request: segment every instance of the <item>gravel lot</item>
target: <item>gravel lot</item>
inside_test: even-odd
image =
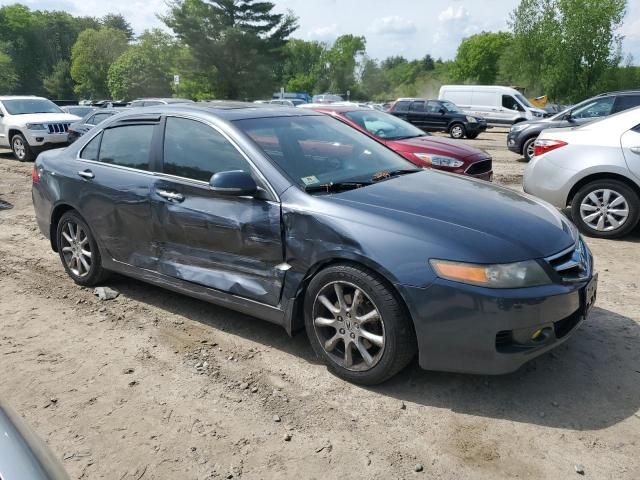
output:
[[[275,325],[118,276],[106,284],[122,292],[116,300],[99,301],[91,291],[72,284],[35,224],[30,194],[30,164],[17,163],[6,151],[0,153],[0,199],[14,206],[0,213],[0,396],[22,414],[59,457],[72,478],[141,479],[277,478],[318,479],[415,479],[581,478],[575,466],[584,467],[584,479],[640,479],[640,298],[636,268],[640,263],[640,231],[622,241],[589,240],[600,275],[599,299],[591,317],[566,344],[508,376],[490,377],[424,372],[414,365],[381,387],[363,388],[345,383],[329,374],[315,359],[304,334],[291,339]],[[492,153],[497,182],[518,188],[525,165],[505,149],[505,133],[494,129],[469,142]]]

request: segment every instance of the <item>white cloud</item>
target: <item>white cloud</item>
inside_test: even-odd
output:
[[[441,12],[438,16],[438,22],[448,22],[464,20],[468,19],[469,14],[465,7],[460,5],[456,8],[450,6],[445,10]]]
[[[373,23],[370,30],[372,33],[382,35],[410,35],[416,33],[416,27],[413,21],[401,17],[396,15],[376,19]]]
[[[333,42],[339,35],[338,27],[335,23],[330,25],[316,28],[311,30],[307,33],[307,37],[312,40],[316,40],[329,43]]]

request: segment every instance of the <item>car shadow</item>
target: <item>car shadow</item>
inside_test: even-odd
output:
[[[515,373],[499,376],[484,376],[424,371],[414,362],[400,374],[380,386],[366,387],[370,391],[409,403],[447,409],[464,414],[574,430],[595,430],[607,428],[636,414],[640,407],[640,331],[640,325],[632,319],[601,308],[595,308],[589,318],[569,340],[554,350],[528,363]],[[214,328],[299,357],[313,364],[319,364],[303,332],[291,338],[279,326],[198,300],[133,280],[118,276],[108,283],[128,297],[174,314],[180,315]]]

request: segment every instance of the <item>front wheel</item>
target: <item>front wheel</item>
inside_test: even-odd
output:
[[[69,211],[62,216],[57,227],[57,245],[60,258],[67,273],[75,283],[84,286],[92,286],[102,281],[106,276],[106,272],[102,267],[99,249],[91,231],[85,221],[74,211]]]
[[[15,157],[21,162],[33,160],[33,153],[28,143],[22,134],[15,134],[12,138],[11,143],[11,147]]]
[[[479,134],[477,133],[473,133],[475,134],[467,134],[467,139],[471,139],[472,140],[477,138]]]
[[[466,133],[464,125],[457,123],[453,125],[452,125],[449,132],[450,136],[455,139],[463,139]]]
[[[416,353],[416,338],[410,320],[395,293],[373,273],[359,267],[347,265],[336,265],[321,271],[310,281],[305,300],[305,324],[307,333],[314,351],[337,376],[357,384],[372,385],[380,383],[396,374],[408,364]]]
[[[585,235],[601,238],[619,238],[626,235],[632,231],[638,223],[640,216],[640,199],[635,191],[622,182],[615,180],[599,180],[590,183],[581,188],[573,198],[571,206],[571,214],[575,224]]]

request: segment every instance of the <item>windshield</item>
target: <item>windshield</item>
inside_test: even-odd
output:
[[[448,101],[444,101],[443,103],[442,101],[442,105],[448,112],[455,113],[462,113],[462,112],[457,105],[453,103]]]
[[[64,113],[59,107],[49,100],[43,99],[14,99],[10,100],[4,100],[3,105],[10,115],[16,115],[40,113]]]
[[[366,130],[373,135],[381,139],[390,140],[394,140],[417,137],[427,135],[423,131],[404,121],[395,116],[374,110],[366,111],[353,111],[343,113],[347,118]]]
[[[299,117],[274,117],[240,120],[233,122],[243,131],[298,185],[303,188],[317,185],[344,182],[370,181],[373,177],[382,172],[411,169],[416,166],[362,133],[347,125],[326,116],[301,116]]]
[[[524,96],[518,93],[513,96],[523,105],[529,108],[535,108]]]

